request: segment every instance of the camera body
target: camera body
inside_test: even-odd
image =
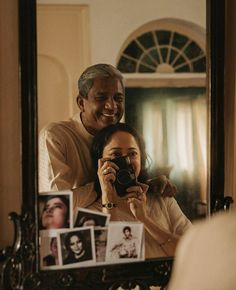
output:
[[[114,183],[114,185],[116,189],[117,194],[121,197],[125,196],[127,194],[126,189],[129,187],[137,184],[136,182],[136,178],[134,170],[130,162],[129,156],[122,156],[111,160],[114,162],[119,168],[116,173],[116,179]]]

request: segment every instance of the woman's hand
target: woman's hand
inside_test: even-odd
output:
[[[130,207],[130,209],[135,218],[141,222],[144,222],[146,218],[146,194],[144,188],[141,183],[137,184],[139,185],[133,186],[127,189],[128,195],[125,197],[129,197],[127,201]]]
[[[117,198],[117,195],[114,187],[113,184],[116,178],[116,171],[119,167],[108,158],[102,158],[98,160],[98,170],[97,172],[101,188],[102,194],[102,199],[104,203],[108,202],[115,202]]]

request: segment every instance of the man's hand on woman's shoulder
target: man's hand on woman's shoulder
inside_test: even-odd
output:
[[[176,195],[177,189],[175,185],[171,183],[169,179],[164,175],[160,175],[156,177],[148,180],[147,184],[149,185],[149,191],[155,193],[159,194],[164,197],[173,197]]]

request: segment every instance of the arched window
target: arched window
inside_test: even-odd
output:
[[[149,170],[150,175],[166,174],[178,188],[178,193],[176,197],[185,213],[192,219],[199,218],[198,207],[206,202],[207,181],[207,162],[206,158],[207,144],[207,112],[205,34],[204,28],[185,21],[173,19],[164,19],[153,21],[139,28],[130,35],[121,48],[116,67],[125,75],[126,83],[125,121],[135,127],[144,136],[147,152],[152,161]]]
[[[117,66],[120,71],[124,73],[153,73],[157,72],[162,73],[200,72],[206,72],[206,59],[204,51],[200,47],[194,40],[185,35],[172,30],[161,30],[154,30],[141,34],[131,41],[123,51]]]

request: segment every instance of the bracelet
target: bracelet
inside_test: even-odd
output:
[[[109,202],[105,204],[102,204],[103,209],[104,208],[111,209],[116,207],[117,205],[116,204],[112,202]]]

